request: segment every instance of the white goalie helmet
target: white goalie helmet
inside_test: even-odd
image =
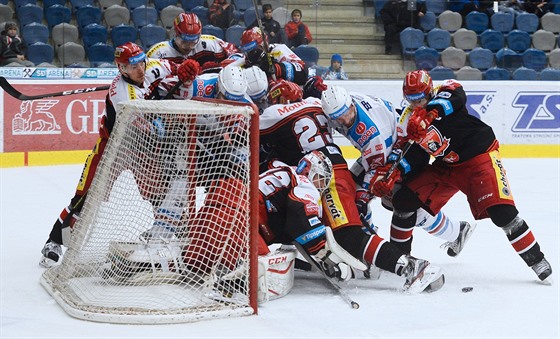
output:
[[[332,176],[332,172],[333,168],[330,159],[325,156],[323,152],[314,150],[303,157],[299,162],[296,171],[299,174],[306,175],[315,186],[321,194],[329,187]]]
[[[352,99],[345,88],[339,86],[333,85],[329,85],[327,89],[322,92],[321,100],[323,111],[333,120],[335,120],[344,114],[348,111],[352,103]]]
[[[241,67],[233,65],[229,65],[220,71],[218,77],[218,91],[228,100],[237,101],[241,101],[244,97],[247,91],[247,82],[244,71]]]
[[[268,87],[268,80],[265,72],[261,70],[258,66],[252,66],[244,70],[247,81],[247,93],[253,101],[258,101],[264,97],[267,93]]]

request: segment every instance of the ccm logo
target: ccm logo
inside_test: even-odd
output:
[[[280,264],[286,262],[287,262],[287,256],[281,256],[283,257],[278,257],[269,259],[268,262],[269,265],[275,265]]]

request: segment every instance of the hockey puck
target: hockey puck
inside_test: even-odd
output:
[[[467,293],[473,291],[473,287],[463,287],[462,290],[463,293]]]

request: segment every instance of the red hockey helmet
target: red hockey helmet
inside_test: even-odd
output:
[[[284,98],[285,100],[290,102],[294,102],[298,101],[302,99],[303,93],[302,89],[296,84],[292,82],[282,79],[278,81],[272,82],[269,87],[268,100],[270,104],[275,104],[279,103],[280,98]]]
[[[114,55],[115,59],[115,63],[118,65],[134,65],[144,61],[146,59],[146,55],[141,47],[136,44],[132,42],[128,42],[124,44],[116,47]]]
[[[258,47],[259,46],[263,46],[265,38],[268,43],[267,37],[261,31],[259,27],[254,27],[243,32],[241,38],[241,49],[246,53]]]
[[[197,41],[200,37],[202,30],[202,26],[201,22],[196,14],[192,13],[180,13],[174,21],[175,36],[187,41]]]
[[[428,100],[430,99],[433,89],[433,84],[432,79],[427,71],[423,70],[416,70],[407,73],[405,79],[403,83],[403,92],[405,99],[409,102],[425,98]]]

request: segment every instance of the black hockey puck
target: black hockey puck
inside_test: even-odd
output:
[[[473,287],[463,287],[462,290],[463,293],[467,293],[473,291]]]

